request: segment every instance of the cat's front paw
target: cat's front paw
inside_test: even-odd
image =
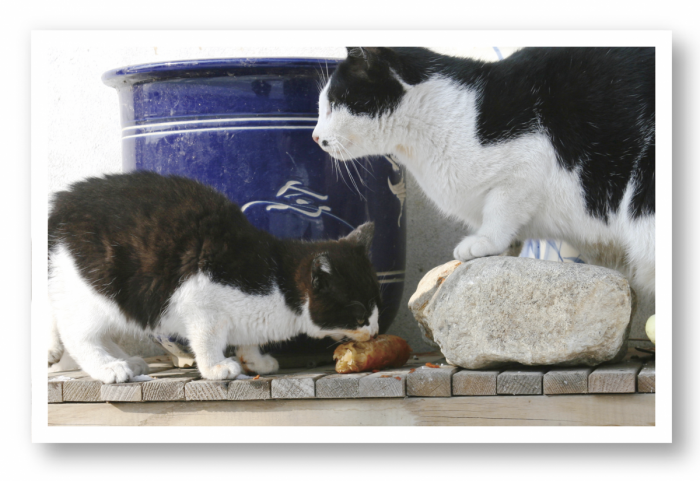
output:
[[[210,380],[217,380],[234,379],[243,372],[241,365],[232,358],[227,358],[215,365],[208,367],[199,365],[199,370],[204,378]]]
[[[148,364],[144,360],[143,358],[136,356],[127,359],[127,362],[135,377],[136,376],[144,374],[148,374],[150,371]]]
[[[455,259],[464,262],[477,258],[500,254],[501,250],[490,241],[487,237],[475,235],[466,237],[455,247],[453,254]]]
[[[259,358],[253,361],[247,360],[245,363],[246,370],[253,372],[257,374],[268,374],[276,372],[279,370],[279,364],[277,360],[269,354],[265,354],[260,356]]]
[[[95,370],[88,371],[92,378],[101,381],[106,384],[127,382],[130,378],[134,377],[134,374],[130,367],[128,361],[120,360],[106,364]]]

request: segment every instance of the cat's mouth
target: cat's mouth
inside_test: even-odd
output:
[[[344,331],[338,333],[332,334],[329,337],[338,342],[346,342],[350,341],[365,342],[370,340],[378,335],[376,332],[373,336],[368,330],[358,330],[348,331],[342,330]]]
[[[350,336],[349,336],[351,340],[363,342],[369,341],[372,337],[368,332],[363,332]]]
[[[342,161],[349,160],[348,155],[343,155],[343,149],[340,147],[334,145],[330,145],[332,146],[321,147],[324,151],[336,159]]]
[[[345,145],[336,139],[330,138],[325,139],[314,136],[313,138],[322,150],[330,155],[335,159],[344,162],[352,160],[355,156],[349,151],[349,146],[352,142],[348,139],[345,140],[349,145]]]

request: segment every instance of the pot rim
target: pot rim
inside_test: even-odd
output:
[[[337,58],[305,57],[292,58],[283,57],[243,57],[239,58],[224,58],[181,60],[140,64],[122,67],[110,70],[104,73],[101,78],[104,84],[117,89],[139,83],[144,83],[182,78],[209,78],[223,76],[233,76],[237,73],[249,74],[257,70],[298,69],[316,69],[321,68],[323,73],[326,66],[336,65],[344,59]]]

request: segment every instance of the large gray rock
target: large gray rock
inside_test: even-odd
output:
[[[508,362],[517,362],[530,365],[569,364],[594,365],[614,359],[624,353],[632,309],[631,292],[627,280],[618,272],[597,266],[555,262],[515,257],[488,257],[461,263],[453,261],[433,269],[424,276],[408,303],[425,337],[437,344],[449,363],[471,369],[480,369]]]

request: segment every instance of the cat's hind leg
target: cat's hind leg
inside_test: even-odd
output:
[[[55,318],[52,313],[50,322],[49,333],[48,360],[48,366],[50,367],[61,359],[65,351],[64,346],[61,340]]]
[[[647,215],[638,219],[634,219],[625,227],[624,232],[625,238],[627,245],[627,255],[631,273],[630,284],[635,290],[637,294],[654,299],[655,295],[655,215]]]
[[[279,370],[279,363],[274,357],[268,354],[262,354],[258,346],[254,345],[248,345],[246,346],[238,346],[236,350],[236,354],[244,369],[249,372],[253,372],[257,374],[268,374],[276,372]]]
[[[108,333],[94,328],[95,324],[106,321],[97,310],[87,309],[83,306],[65,314],[66,318],[59,319],[59,324],[63,338],[66,347],[80,367],[94,379],[107,383],[116,383],[125,382],[136,375],[127,359],[123,359],[112,354]]]
[[[60,246],[51,256],[52,275],[49,280],[49,295],[52,311],[61,340],[66,349],[81,368],[92,377],[105,383],[126,382],[134,375],[126,359],[121,359],[109,353],[108,344],[110,325],[124,325],[126,320],[113,301],[95,291],[81,276],[67,248]]]
[[[59,361],[55,363],[49,367],[48,372],[54,372],[71,371],[80,370],[80,367],[67,350],[65,350]]]

